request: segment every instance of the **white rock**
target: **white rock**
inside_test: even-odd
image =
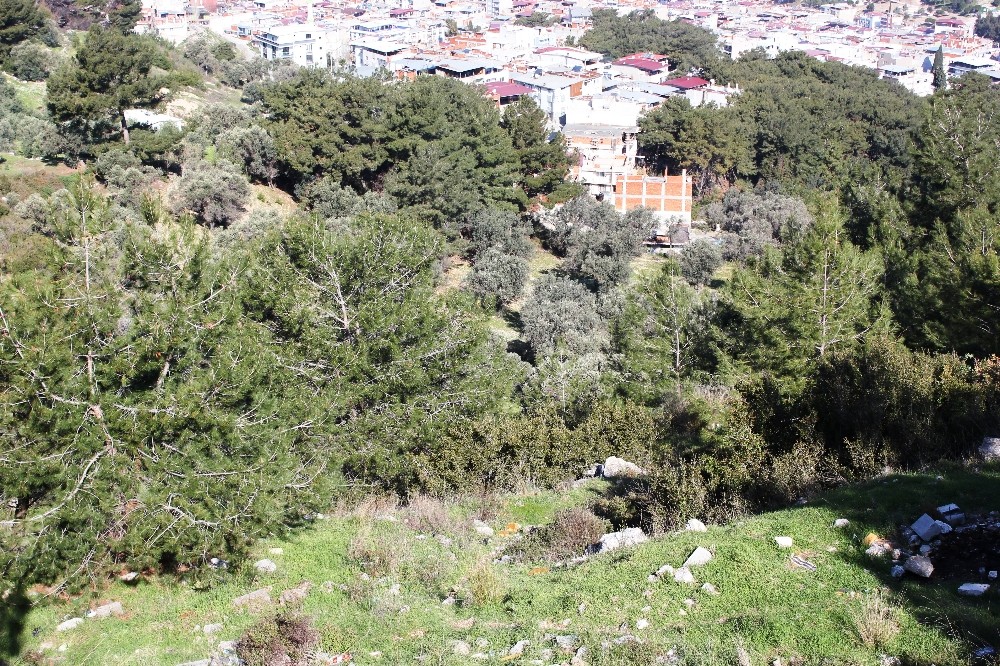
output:
[[[990,589],[990,584],[974,583],[965,583],[958,588],[958,592],[960,595],[976,597],[981,596]]]
[[[612,551],[624,547],[632,546],[647,541],[647,537],[640,528],[628,528],[619,532],[610,533],[602,536],[599,542],[593,545],[588,548],[588,554],[597,554]]]
[[[98,607],[90,611],[85,615],[89,618],[106,618],[115,615],[117,616],[124,615],[124,608],[120,602],[112,602]]]
[[[272,561],[268,559],[263,559],[254,563],[254,567],[258,572],[263,573],[273,573],[277,571],[277,565]]]
[[[66,652],[68,649],[68,645],[66,644],[62,644],[56,649],[60,652]]]
[[[529,640],[520,640],[509,650],[508,654],[511,656],[518,656],[522,655],[527,647],[531,644]]]
[[[274,555],[282,555],[283,553],[283,549],[279,547],[274,547],[276,548],[270,548],[269,550],[269,554]]]
[[[894,578],[900,578],[904,575],[905,571],[904,567],[900,565],[894,565],[891,570],[891,576]]]
[[[690,570],[685,567],[682,567],[674,572],[674,580],[679,583],[694,583],[695,579]]]
[[[702,585],[701,589],[702,591],[712,595],[718,595],[719,593],[718,589],[712,584],[707,582]]]
[[[983,440],[979,450],[980,455],[987,461],[996,460],[1000,460],[1000,437],[985,437]]]
[[[873,543],[866,551],[866,554],[871,557],[884,557],[889,551],[883,546],[877,543]]]
[[[389,595],[394,596],[399,596],[401,593],[401,585],[397,583],[391,586],[387,591]]]
[[[685,528],[687,531],[700,532],[706,532],[707,528],[703,522],[695,518],[692,518],[687,521]]]
[[[223,630],[223,624],[218,623],[216,624],[208,624],[204,626],[202,630],[204,634],[209,635],[213,635]]]
[[[911,529],[924,541],[931,541],[941,533],[941,530],[937,520],[936,521],[927,514],[924,514],[911,525]]]
[[[847,519],[843,518],[839,518],[834,521],[834,528],[843,528],[847,527],[851,522]]]
[[[457,655],[462,656],[466,656],[470,655],[471,651],[471,646],[465,641],[459,640],[455,640],[452,645],[452,652]]]
[[[958,511],[959,509],[959,505],[952,503],[950,503],[945,505],[937,507],[937,511],[941,514],[946,514]]]
[[[60,623],[56,628],[56,632],[62,632],[71,630],[76,628],[84,622],[84,618],[73,618]]]
[[[632,478],[645,475],[645,471],[637,465],[626,460],[612,456],[607,459],[603,466],[603,474],[604,478]]]
[[[701,566],[712,560],[712,554],[708,549],[698,546],[691,554],[684,563],[683,567]]]
[[[793,545],[793,540],[791,537],[783,536],[778,536],[773,539],[779,548],[791,548]]]
[[[935,524],[936,524],[941,534],[947,534],[954,530],[948,523],[939,520],[935,520]]]
[[[666,563],[660,567],[656,572],[656,576],[661,578],[665,576],[672,576],[674,573],[674,568]]]
[[[908,558],[903,566],[905,570],[925,578],[929,578],[933,572],[934,568],[930,559],[926,557],[917,555]]]
[[[473,527],[476,533],[484,537],[490,537],[494,536],[494,531],[488,524],[481,520],[475,519],[477,520],[473,520]]]
[[[919,551],[921,555],[926,555],[930,553],[932,549],[933,548],[929,545],[925,544],[921,545]]]
[[[636,630],[643,630],[649,627],[649,621],[645,619],[639,619],[636,623]]]
[[[998,571],[996,570],[992,570],[988,572],[988,578],[991,580],[996,580],[998,577]]]

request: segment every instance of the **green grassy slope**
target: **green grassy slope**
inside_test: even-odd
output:
[[[174,664],[205,657],[220,640],[236,639],[258,616],[232,607],[233,597],[267,586],[274,596],[307,580],[314,584],[300,609],[315,618],[326,652],[351,652],[355,664],[558,663],[573,656],[556,648],[551,636],[574,634],[587,649],[588,664],[674,663],[753,663],[880,664],[885,655],[898,657],[902,664],[966,664],[972,650],[986,644],[1000,646],[1000,597],[995,586],[981,599],[957,596],[958,579],[891,579],[889,561],[866,557],[863,538],[869,531],[890,537],[925,510],[953,500],[970,512],[1000,509],[1000,467],[977,470],[951,469],[936,474],[902,475],[828,493],[802,506],[711,528],[708,532],[667,535],[630,549],[595,557],[580,566],[548,569],[530,564],[497,564],[492,561],[505,536],[484,540],[469,527],[472,516],[481,515],[500,531],[508,522],[537,524],[549,521],[557,508],[585,503],[606,485],[598,480],[581,489],[458,502],[446,507],[429,500],[410,510],[369,504],[358,510],[337,512],[290,539],[259,544],[258,553],[279,565],[276,574],[257,574],[249,566],[230,575],[190,574],[178,586],[173,579],[147,579],[133,587],[116,582],[96,598],[42,604],[28,617],[28,649],[42,652],[42,663],[85,664]],[[649,574],[665,563],[678,567],[696,545],[711,549],[715,558],[694,570],[696,585],[649,580]],[[56,634],[55,626],[100,601],[121,600],[127,614],[123,618],[88,619],[78,629]],[[455,654],[455,641],[463,641],[486,660]],[[794,566],[789,558],[793,552],[816,565],[815,572]],[[777,549],[773,536],[792,536],[793,551]],[[518,640],[532,641],[520,657],[506,655]],[[223,623],[220,633],[206,638],[200,626]],[[833,520],[843,517],[852,521],[846,529],[833,528]],[[715,585],[717,596],[701,590],[703,581]],[[441,603],[450,594],[459,600],[454,604]]]

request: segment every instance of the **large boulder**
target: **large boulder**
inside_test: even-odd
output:
[[[979,448],[979,453],[983,459],[989,461],[1000,460],[1000,437],[984,437],[983,441]]]
[[[930,558],[923,556],[917,555],[909,557],[905,562],[903,566],[905,570],[909,572],[924,578],[929,578],[933,572],[934,568]]]
[[[632,546],[647,541],[647,537],[640,528],[628,528],[618,532],[605,534],[598,542],[590,546],[587,550],[587,554],[598,554],[612,551],[624,547]]]
[[[645,475],[647,473],[636,464],[623,459],[612,456],[607,459],[604,464],[602,470],[603,477],[608,479],[621,478],[633,478]]]

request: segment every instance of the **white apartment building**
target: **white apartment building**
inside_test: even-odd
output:
[[[325,67],[327,63],[327,56],[330,51],[327,40],[319,38],[324,29],[312,24],[274,25],[254,37],[254,43],[259,49],[260,55],[267,60],[289,60],[295,64],[304,67],[321,66]]]

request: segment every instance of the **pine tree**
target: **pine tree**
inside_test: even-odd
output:
[[[933,79],[932,84],[935,90],[944,89],[947,85],[947,77],[944,65],[943,45],[938,48],[935,54],[933,64]]]

